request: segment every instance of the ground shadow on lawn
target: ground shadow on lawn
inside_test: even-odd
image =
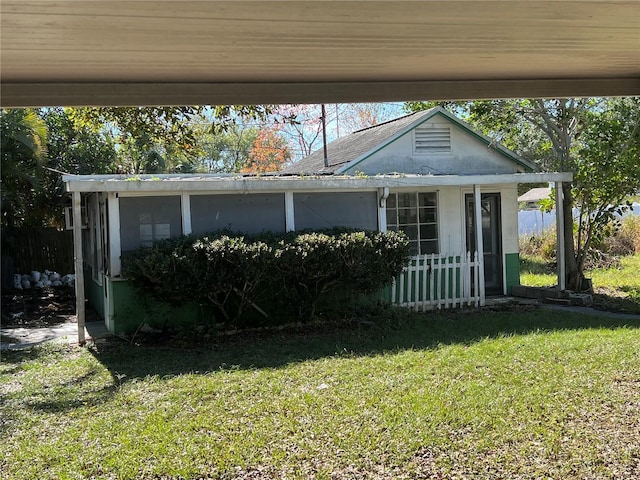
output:
[[[542,331],[594,329],[640,328],[640,319],[616,319],[543,309],[533,307],[525,310],[521,308],[506,311],[474,310],[451,312],[412,313],[398,309],[390,309],[370,322],[351,322],[345,325],[328,327],[326,332],[316,328],[294,332],[284,332],[265,334],[239,335],[232,339],[225,339],[205,348],[179,349],[154,346],[112,345],[91,350],[93,355],[108,368],[119,382],[151,375],[168,376],[197,372],[201,373],[232,369],[278,368],[290,364],[328,357],[377,355],[411,349],[415,350],[436,348],[441,345],[460,344],[468,345],[484,339],[510,335],[521,335]]]
[[[640,289],[632,287],[620,287],[618,291],[610,291],[606,289],[597,288],[593,296],[594,308],[613,312],[640,315]]]
[[[524,335],[537,332],[595,329],[640,328],[640,319],[624,319],[590,316],[564,311],[555,311],[533,307],[527,309],[520,307],[498,311],[489,309],[422,313],[414,313],[395,308],[387,309],[365,322],[355,321],[323,327],[305,327],[300,330],[257,334],[249,334],[220,339],[205,347],[191,348],[170,348],[166,346],[138,346],[127,343],[112,342],[91,347],[89,352],[110,372],[112,382],[91,382],[101,369],[92,367],[82,375],[70,380],[55,391],[47,390],[29,400],[30,407],[43,411],[60,412],[98,405],[106,401],[126,382],[149,376],[169,377],[188,373],[201,374],[236,369],[279,368],[290,364],[330,357],[348,357],[371,356],[411,350],[431,349],[454,344],[470,345],[481,340],[513,335]],[[46,346],[20,351],[3,352],[3,362],[6,366],[47,356],[54,346]]]

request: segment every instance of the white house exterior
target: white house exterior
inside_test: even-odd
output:
[[[413,254],[442,258],[460,259],[479,251],[473,291],[478,304],[483,304],[486,295],[506,295],[519,281],[517,187],[518,183],[563,182],[572,180],[570,173],[536,173],[534,165],[472,130],[468,125],[441,108],[435,108],[353,133],[328,145],[326,162],[322,149],[277,174],[260,176],[208,175],[67,176],[63,179],[74,198],[74,229],[76,241],[76,271],[81,275],[86,272],[86,282],[78,281],[79,297],[87,295],[112,331],[132,330],[144,307],[135,304],[131,286],[121,276],[121,253],[160,239],[192,233],[201,234],[225,228],[246,233],[255,233],[265,230],[282,232],[343,226],[379,230],[400,229],[410,237]],[[414,297],[404,295],[404,300],[418,300],[418,289],[424,289],[422,300],[428,296],[427,281],[409,276],[417,292]],[[443,289],[454,288],[463,268],[458,265],[458,273],[439,279]],[[83,236],[81,206],[86,206],[86,229]],[[426,265],[443,261],[419,260]]]

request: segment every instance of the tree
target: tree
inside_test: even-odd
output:
[[[34,204],[28,215],[27,223],[34,225],[41,225],[60,226],[64,225],[63,211],[61,205],[65,203],[66,195],[61,172],[72,174],[103,174],[113,172],[116,160],[116,152],[113,138],[105,132],[94,132],[86,127],[77,128],[67,110],[60,108],[40,109],[39,114],[46,124],[48,133],[47,151],[48,155],[48,166],[43,175],[43,180],[38,189],[34,191]]]
[[[282,137],[278,135],[278,131],[272,128],[260,130],[249,153],[248,163],[240,170],[244,173],[262,173],[279,171],[292,158],[286,142]]]
[[[329,107],[327,112],[333,112],[333,119],[331,113],[327,115],[329,123],[335,122],[336,137],[340,137],[358,130],[379,124],[397,117],[397,105],[388,103],[350,103],[346,104],[335,104],[335,110]]]
[[[290,150],[294,152],[297,159],[303,158],[315,151],[322,138],[322,122],[321,109],[320,105],[282,105],[277,107],[274,113],[281,118],[287,119],[287,121],[278,125],[282,126],[286,126],[286,128],[281,128],[281,133],[290,146]],[[274,123],[278,126],[277,119]]]
[[[584,273],[584,262],[598,225],[611,213],[607,206],[610,201],[626,197],[636,192],[640,185],[633,182],[624,183],[624,188],[617,188],[609,182],[602,181],[604,177],[640,178],[637,174],[633,177],[633,156],[637,139],[638,99],[624,99],[608,100],[588,98],[582,99],[536,99],[502,100],[448,103],[445,108],[453,108],[467,112],[465,116],[470,123],[514,151],[537,162],[543,169],[575,172],[574,184],[563,183],[563,211],[564,225],[566,282],[569,288],[580,289]],[[581,209],[577,238],[574,238],[572,209],[575,205]],[[414,102],[404,106],[409,110],[434,106],[429,102]],[[597,211],[603,215],[593,215]]]
[[[640,98],[624,98],[605,101],[599,110],[589,111],[589,121],[584,130],[578,150],[577,160],[578,164],[575,172],[573,194],[575,203],[579,208],[576,244],[576,258],[578,270],[582,272],[592,245],[601,240],[611,222],[629,206],[628,198],[640,191]]]
[[[33,207],[34,191],[40,187],[44,173],[44,167],[46,163],[47,131],[46,125],[34,109],[13,109],[9,110],[1,109],[0,114],[0,124],[1,142],[0,146],[1,166],[1,198],[2,226],[9,229],[23,225],[29,211]]]
[[[254,119],[263,119],[272,113],[272,107],[268,105],[253,106],[249,105],[237,106],[223,105],[221,106],[134,107],[97,107],[72,109],[71,113],[74,120],[81,126],[88,126],[97,131],[106,128],[111,129],[120,139],[123,144],[132,139],[139,148],[146,146],[159,146],[166,148],[171,145],[173,149],[193,158],[198,157],[197,142],[198,125],[207,120],[212,133],[224,132],[241,120]]]
[[[226,131],[214,133],[209,129],[200,133],[198,140],[202,154],[198,162],[204,171],[210,173],[217,173],[226,172],[231,173],[240,172],[248,163],[251,149],[258,135],[258,129],[237,124],[228,128]]]
[[[286,139],[294,161],[303,158],[322,147],[322,120],[321,105],[317,104],[307,105],[282,105],[275,108],[270,118],[272,126]],[[349,103],[347,104],[331,104],[325,105],[325,124],[327,141],[330,142],[341,136],[391,119],[397,116],[397,104],[381,103]]]
[[[239,106],[227,105],[212,106],[146,107],[107,107],[71,109],[71,116],[79,127],[87,126],[96,131],[111,131],[117,140],[120,159],[117,172],[134,174],[143,173],[184,173],[197,171],[203,169],[211,171],[227,170],[229,164],[223,161],[221,167],[215,159],[203,168],[202,163],[208,163],[206,158],[211,152],[211,142],[203,142],[203,137],[223,137],[232,132],[241,124],[248,121],[263,120],[273,115],[273,107],[268,105],[243,105]]]

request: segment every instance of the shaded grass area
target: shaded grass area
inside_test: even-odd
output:
[[[636,478],[640,463],[640,321],[619,321],[543,310],[477,311],[419,314],[392,309],[381,312],[370,324],[353,323],[343,328],[292,335],[276,334],[226,340],[207,349],[182,350],[113,344],[86,349],[52,345],[21,352],[4,352],[0,369],[1,417],[0,468],[4,478],[344,478]]]
[[[586,276],[592,278],[594,290],[594,304],[603,309],[621,312],[640,314],[640,255],[625,256],[620,259],[620,268],[596,269],[586,272]],[[555,265],[538,257],[521,257],[521,284],[532,286],[552,286],[557,284]]]

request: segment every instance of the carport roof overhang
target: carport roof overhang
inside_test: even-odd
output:
[[[581,96],[640,95],[640,1],[542,1],[314,2],[112,1],[61,1],[1,0],[1,106],[159,105],[299,103]]]
[[[378,175],[370,177],[342,176],[338,175],[318,176],[252,176],[242,177],[212,175],[178,175],[174,174],[125,176],[121,175],[64,175],[63,179],[69,192],[104,192],[141,194],[190,192],[195,193],[242,193],[276,191],[298,191],[321,190],[335,191],[344,190],[374,190],[380,188],[407,188],[512,184],[550,182],[571,182],[572,172],[538,172],[533,173],[498,174],[482,175]]]

